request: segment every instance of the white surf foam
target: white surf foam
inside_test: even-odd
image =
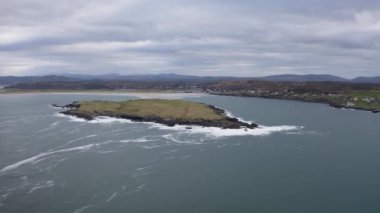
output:
[[[87,122],[92,123],[105,123],[103,124],[110,123],[135,123],[132,121],[127,119],[117,118],[110,117],[104,116],[101,116],[97,117],[93,120]]]
[[[158,139],[149,139],[145,137],[141,137],[143,138],[131,139],[126,139],[118,141],[121,143],[141,143],[155,141],[160,140]]]
[[[81,207],[75,210],[74,209],[74,213],[80,213],[87,209],[92,207],[92,205],[87,205],[82,207]]]
[[[49,156],[53,154],[65,152],[81,150],[87,150],[99,144],[89,144],[87,145],[70,148],[52,151],[50,152],[44,152],[34,156],[20,161],[7,166],[0,170],[0,173],[14,169],[22,165],[27,164],[32,164],[38,161],[42,158]]]
[[[141,191],[146,185],[147,184],[142,184],[138,186],[136,191]]]
[[[114,192],[106,201],[107,202],[109,202],[113,200],[118,194],[118,192]]]
[[[53,109],[62,109],[67,107],[61,106],[54,106],[51,104],[48,106]]]
[[[29,194],[35,192],[33,191],[39,190],[45,188],[54,186],[54,182],[53,180],[49,180],[42,184],[38,184],[29,190],[28,194],[29,192]]]
[[[48,127],[44,129],[39,130],[38,132],[45,132],[49,130],[53,129],[61,122],[57,121],[53,123]]]
[[[155,128],[163,130],[181,131],[182,132],[192,134],[205,134],[209,136],[216,137],[241,136],[245,136],[249,135],[254,136],[264,136],[269,135],[273,133],[280,132],[289,132],[302,129],[302,126],[283,125],[277,126],[268,126],[260,125],[259,127],[252,129],[245,128],[237,129],[224,129],[216,127],[207,127],[188,125],[177,125],[170,127],[165,125],[152,122],[135,122],[127,119],[115,118],[103,116],[98,117],[94,120],[88,121],[68,115],[64,115],[60,113],[56,116],[69,118],[70,120],[78,122],[99,123],[116,123],[114,122],[123,123],[142,123],[150,125],[149,129],[150,128]],[[235,116],[231,112],[225,111],[227,116],[236,118],[242,122],[251,123],[251,122]]]
[[[71,120],[69,121],[80,122],[84,122],[97,124],[96,123],[104,124],[111,123],[136,123],[128,119],[116,118],[105,116],[99,116],[92,120],[88,121],[82,118],[74,117],[76,116],[67,115],[60,113],[55,113],[54,115],[58,117],[67,118]]]
[[[249,121],[245,120],[242,118],[238,117],[234,115],[229,111],[217,106],[214,106],[217,108],[223,110],[225,115],[232,118],[236,118],[238,121],[246,123],[254,123],[253,121]]]
[[[23,165],[28,164],[32,164],[30,165],[36,164],[49,158],[54,157],[54,154],[67,152],[76,151],[82,152],[88,150],[97,148],[107,144],[114,143],[133,143],[133,142],[137,143],[141,143],[153,141],[157,141],[159,139],[151,139],[144,137],[140,138],[132,139],[125,140],[115,141],[110,140],[102,142],[97,143],[93,143],[81,146],[74,147],[62,149],[50,150],[41,153],[23,160],[17,162],[7,166],[0,170],[0,174],[7,171],[15,169]],[[79,138],[79,139],[96,137],[98,135],[90,135]],[[71,143],[75,141],[76,140],[72,140]],[[68,146],[69,143],[64,144]],[[61,146],[57,148],[62,148],[62,146]]]
[[[178,139],[181,137],[181,133],[175,133],[171,134],[165,134],[161,136],[167,140],[171,141],[175,143],[186,144],[201,144],[200,140],[191,140],[187,139],[183,140]]]
[[[71,120],[69,121],[82,122],[86,122],[86,120],[84,119],[69,115],[67,115],[60,113],[58,113],[58,112],[53,115],[55,116],[64,118],[68,118]]]
[[[185,126],[177,125],[173,127],[170,127],[158,125],[155,125],[152,127],[167,130],[183,131],[192,134],[205,134],[209,136],[216,137],[240,136],[250,135],[253,136],[264,136],[269,135],[273,133],[280,132],[286,132],[298,130],[304,128],[301,126],[282,125],[280,126],[259,126],[258,128],[250,129],[224,129],[216,127],[212,127],[190,126]]]

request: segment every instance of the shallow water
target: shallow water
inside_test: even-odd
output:
[[[235,116],[261,124],[260,128],[250,131],[194,127],[190,130],[179,126],[172,128],[150,123],[136,123],[124,120],[103,117],[90,122],[58,114],[61,109],[52,108],[49,104],[67,104],[77,100],[123,100],[137,97],[118,94],[31,94],[27,95],[0,95],[0,212],[174,212],[328,212],[380,212],[380,206],[380,115],[362,111],[339,110],[320,104],[250,98],[230,97],[203,95],[167,95],[161,98],[183,98],[212,104],[225,109]],[[153,94],[145,97],[153,97],[160,94]]]

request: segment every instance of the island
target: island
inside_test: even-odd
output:
[[[184,100],[147,99],[138,99],[134,100],[130,100],[117,102],[115,101],[102,101],[98,100],[94,101],[77,101],[64,106],[52,105],[69,109],[60,113],[77,117],[87,120],[92,120],[99,116],[105,116],[132,120],[138,122],[153,122],[163,124],[168,126],[181,125],[190,125],[188,126],[195,125],[205,127],[217,127],[225,129],[238,129],[242,128],[247,129],[252,129],[258,127],[258,125],[253,123],[244,122],[236,118],[228,116],[224,110],[220,108],[202,103],[195,102]]]

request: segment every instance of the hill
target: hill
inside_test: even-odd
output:
[[[75,82],[98,81],[124,81],[147,82],[157,82],[180,81],[184,82],[188,81],[195,82],[212,82],[230,80],[261,80],[279,82],[341,82],[364,83],[380,83],[380,76],[376,77],[358,77],[354,79],[347,79],[332,75],[318,75],[314,74],[308,75],[296,75],[292,74],[280,75],[275,75],[260,77],[243,77],[221,76],[202,76],[182,75],[170,73],[156,74],[128,75],[123,75],[112,73],[110,74],[98,75],[68,74],[66,73],[59,75],[35,76],[0,76],[0,85],[14,85],[24,83],[49,82]]]
[[[380,76],[376,76],[378,77],[358,77],[352,80],[353,82],[360,83],[375,83],[380,84]]]
[[[345,82],[350,81],[350,80],[332,75],[319,75],[315,74],[305,75],[299,75],[288,74],[284,75],[275,75],[258,78],[256,79],[272,81],[287,82],[312,82],[316,81],[331,82]]]

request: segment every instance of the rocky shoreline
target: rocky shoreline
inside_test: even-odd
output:
[[[209,93],[209,94],[222,96],[226,96],[245,97],[270,99],[281,100],[296,101],[312,103],[317,103],[326,104],[331,107],[333,108],[340,109],[348,109],[366,111],[371,112],[377,114],[375,113],[380,113],[380,110],[375,109],[361,108],[363,107],[347,106],[342,104],[336,103],[326,100],[322,99],[314,100],[301,99],[301,98],[296,99],[284,97],[274,97],[262,95],[253,95],[239,94],[219,93]]]
[[[137,122],[153,122],[169,126],[182,125],[192,125],[206,127],[218,127],[224,129],[253,129],[258,127],[258,125],[253,123],[243,122],[235,118],[227,116],[225,111],[223,109],[210,105],[205,105],[224,118],[217,120],[195,119],[180,119],[164,118],[157,116],[152,115],[150,116],[142,116],[130,114],[123,113],[107,112],[99,112],[91,113],[79,110],[80,106],[80,102],[74,102],[67,105],[61,106],[56,104],[52,104],[53,108],[54,107],[64,108],[69,110],[59,112],[65,115],[73,116],[84,119],[89,121],[94,119],[99,116],[104,116],[131,120]]]
[[[350,107],[342,105],[329,102],[320,102],[318,103],[323,103],[327,104],[331,107],[338,109],[348,109],[355,110],[368,111],[374,113],[380,113],[380,110],[373,109],[369,109],[358,107]]]

